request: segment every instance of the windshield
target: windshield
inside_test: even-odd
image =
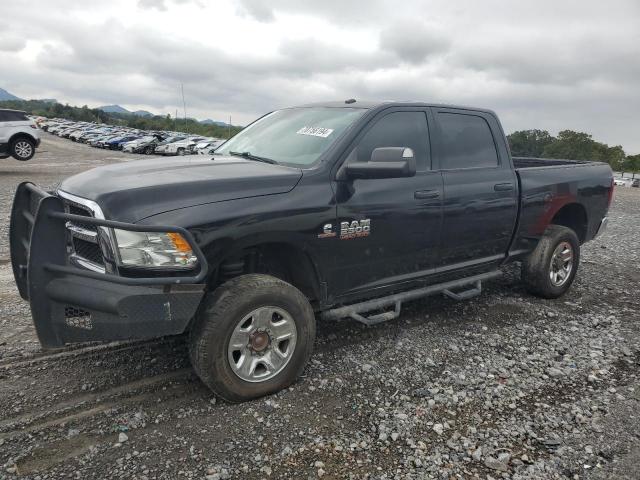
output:
[[[225,155],[242,153],[269,159],[279,163],[307,166],[315,162],[320,156],[352,123],[364,113],[365,109],[349,108],[308,107],[279,110],[269,114],[240,132],[216,150],[215,154]]]

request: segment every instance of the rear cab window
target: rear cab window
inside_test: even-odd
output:
[[[438,123],[440,135],[440,168],[444,170],[453,169],[486,168],[494,168],[500,165],[497,149],[490,127],[486,120],[481,116],[470,113],[437,112],[436,117]]]

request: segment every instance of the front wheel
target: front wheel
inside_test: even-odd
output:
[[[315,317],[309,301],[297,288],[277,278],[260,274],[251,274],[237,277],[227,282],[208,295],[191,331],[190,338],[190,356],[194,369],[203,382],[223,399],[232,402],[241,402],[274,393],[287,387],[299,377],[311,355],[315,336]]]
[[[566,227],[557,225],[550,225],[546,230],[535,249],[522,264],[522,278],[528,291],[533,294],[545,298],[558,298],[568,291],[574,281],[578,268],[580,256],[580,243],[574,231]]]
[[[27,138],[19,138],[13,141],[10,148],[11,155],[16,159],[20,161],[25,161],[29,160],[34,156],[35,152],[35,143],[31,140]]]

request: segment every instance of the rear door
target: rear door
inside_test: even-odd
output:
[[[488,113],[460,109],[432,108],[438,135],[434,146],[439,169],[443,176],[444,189],[442,238],[439,263],[441,272],[478,265],[492,266],[502,261],[509,246],[517,217],[517,181],[499,124],[494,116]]]
[[[7,143],[9,139],[16,131],[16,127],[19,127],[30,124],[28,118],[22,112],[6,111],[0,110],[0,143]]]
[[[8,137],[9,129],[8,117],[7,112],[0,110],[0,144],[4,144],[8,142],[9,136]]]
[[[399,107],[385,110],[376,116],[359,135],[349,149],[346,161],[369,161],[373,150],[380,147],[407,147],[413,149],[418,171],[414,177],[406,178],[362,179],[334,183],[337,205],[337,263],[331,285],[337,295],[365,290],[369,291],[395,284],[414,281],[428,275],[435,268],[440,234],[442,190],[442,175],[431,168],[431,151],[426,108]]]

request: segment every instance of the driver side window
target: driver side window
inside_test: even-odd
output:
[[[370,160],[373,150],[380,147],[407,147],[413,150],[416,162],[417,171],[425,171],[430,169],[429,154],[429,137],[426,116],[425,112],[393,112],[381,118],[365,133],[349,157],[359,162],[366,162]]]

